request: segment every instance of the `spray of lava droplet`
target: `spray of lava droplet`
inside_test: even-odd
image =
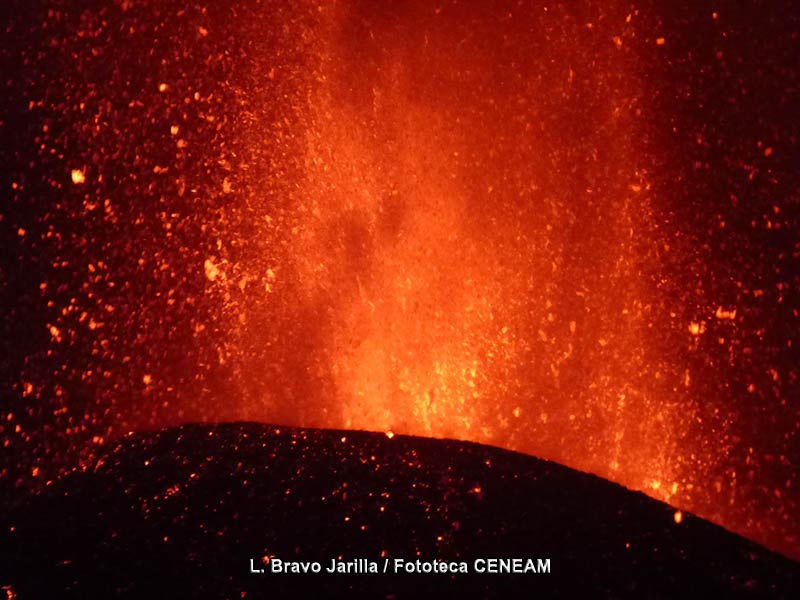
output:
[[[725,356],[754,345],[739,324],[770,298],[741,283],[731,294],[714,276],[723,265],[704,259],[691,244],[691,214],[675,222],[668,181],[687,182],[694,171],[681,165],[658,124],[687,119],[658,103],[649,81],[683,77],[681,71],[657,70],[662,53],[676,52],[682,29],[669,36],[660,17],[613,6],[519,6],[472,2],[432,6],[425,2],[298,5],[242,0],[235,7],[123,1],[95,13],[52,10],[41,19],[41,52],[26,59],[21,97],[27,102],[31,154],[13,186],[16,207],[53,197],[52,205],[9,214],[20,264],[41,261],[36,282],[21,271],[19,297],[31,300],[13,322],[42,322],[41,333],[20,351],[19,407],[8,411],[5,446],[45,448],[32,454],[37,474],[59,446],[39,432],[42,425],[92,446],[132,429],[196,420],[241,419],[468,439],[524,451],[607,477],[794,552],[797,540],[780,532],[792,505],[774,492],[795,477],[790,460],[756,436],[734,429],[742,414],[737,397],[772,388],[784,396],[792,380],[781,366],[742,372],[771,374],[758,384],[715,373]],[[761,449],[779,466],[765,479],[740,483]],[[772,144],[756,146],[756,161],[780,158]],[[744,164],[746,150],[732,144],[725,165]],[[44,87],[28,74],[55,68]],[[777,205],[768,222],[781,224]]]

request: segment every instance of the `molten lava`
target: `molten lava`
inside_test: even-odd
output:
[[[14,393],[1,434],[17,460],[3,475],[18,482],[51,477],[126,430],[197,420],[239,419],[456,438],[500,445],[589,471],[694,512],[797,556],[797,354],[782,322],[798,323],[796,217],[798,180],[776,117],[740,131],[730,124],[764,112],[756,100],[718,99],[795,68],[791,53],[767,27],[746,33],[736,15],[679,15],[670,7],[635,8],[608,3],[400,2],[281,3],[244,0],[229,6],[126,0],[101,9],[54,9],[25,17],[38,24],[21,47],[15,82],[24,143],[14,159],[13,208],[4,212],[18,260],[4,285],[20,305],[4,321],[6,335],[24,339],[6,368]],[[767,73],[725,58],[740,51],[771,50]],[[18,323],[36,323],[36,334],[28,341]]]

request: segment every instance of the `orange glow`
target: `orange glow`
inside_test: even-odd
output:
[[[636,131],[619,107],[638,85],[622,68],[612,45],[597,50],[602,72],[575,71],[573,39],[554,40],[547,54],[555,63],[542,71],[543,82],[536,86],[499,80],[482,47],[466,45],[457,56],[450,49],[456,32],[427,37],[428,50],[413,50],[415,43],[388,30],[376,32],[389,52],[374,68],[369,103],[341,93],[369,75],[350,59],[352,38],[334,29],[322,65],[308,137],[304,211],[295,217],[301,231],[290,250],[309,301],[330,297],[331,322],[323,345],[345,426],[484,441],[551,458],[668,499],[670,494],[650,485],[652,478],[676,479],[675,443],[687,416],[664,398],[650,368],[655,358],[648,342],[650,293],[637,273],[646,265],[638,247],[648,244],[647,174],[638,169],[634,158]],[[587,139],[565,129],[541,132],[538,115],[566,118],[572,96],[605,81],[611,72],[617,84],[591,108],[597,131]],[[577,156],[587,147],[607,144],[606,150],[579,175],[568,175],[573,165],[559,156]],[[500,94],[491,85],[507,86]],[[527,103],[521,109],[516,94]]]
[[[641,93],[640,83],[620,59],[621,37],[598,38],[580,22],[571,33],[550,38],[536,63],[526,50],[530,33],[512,28],[513,46],[495,57],[498,32],[488,29],[472,42],[458,21],[440,20],[433,30],[399,31],[377,18],[366,36],[356,32],[358,20],[343,6],[320,12],[315,66],[301,86],[307,102],[293,132],[299,172],[286,202],[268,204],[244,193],[241,201],[264,211],[246,227],[255,232],[251,251],[234,259],[229,250],[242,231],[225,223],[217,233],[217,252],[205,258],[202,266],[211,296],[229,321],[217,350],[219,363],[237,365],[240,400],[198,418],[239,418],[465,439],[494,444],[550,458],[670,501],[675,493],[656,482],[689,478],[681,458],[692,452],[685,434],[692,417],[664,379],[671,368],[652,343],[656,294],[640,273],[659,268],[647,249],[651,244],[650,173],[636,162],[638,132],[627,102]],[[281,184],[251,168],[236,184],[225,176],[221,191],[272,189]],[[279,122],[275,134],[245,133],[255,153],[268,153],[287,127]],[[268,62],[262,75],[271,82],[290,75]],[[705,325],[690,323],[690,333],[700,335]],[[588,52],[595,66],[582,65]]]
[[[28,339],[13,365],[3,445],[15,451],[10,478],[49,480],[56,468],[69,469],[128,431],[194,421],[240,420],[454,438],[492,444],[561,462],[672,503],[677,524],[687,510],[798,556],[800,537],[785,524],[796,522],[797,342],[785,333],[797,324],[796,276],[796,172],[782,128],[769,121],[764,98],[794,99],[782,87],[762,96],[752,91],[787,81],[786,71],[757,69],[736,55],[736,44],[747,44],[725,14],[694,15],[698,33],[667,11],[633,11],[627,3],[532,5],[475,1],[434,6],[423,0],[394,3],[348,0],[332,3],[218,2],[181,11],[159,10],[157,1],[128,10],[52,10],[39,32],[42,48],[26,57],[24,144],[3,218],[16,245],[6,281],[18,280],[19,310],[7,315],[7,331]],[[753,46],[741,56],[776,57]],[[696,34],[709,49],[689,52]]]
[[[671,361],[657,343],[659,293],[641,273],[657,271],[650,172],[637,162],[639,132],[631,99],[643,96],[642,82],[621,57],[628,39],[617,34],[599,40],[591,28],[565,18],[569,28],[538,49],[539,59],[530,61],[529,34],[510,25],[505,51],[492,28],[474,40],[458,20],[436,20],[430,29],[397,29],[376,17],[363,33],[349,6],[321,8],[312,71],[298,77],[305,97],[299,118],[269,126],[271,134],[244,133],[255,157],[293,131],[296,180],[289,189],[252,168],[235,183],[225,175],[221,193],[234,196],[237,190],[279,189],[289,197],[276,204],[260,203],[258,192],[240,194],[241,201],[264,212],[246,227],[253,232],[254,250],[235,259],[229,249],[243,227],[221,224],[214,253],[202,266],[211,294],[229,323],[217,349],[220,365],[235,365],[239,388],[232,405],[196,413],[199,418],[239,418],[463,439],[494,444],[562,462],[688,508],[704,509],[696,493],[723,446],[698,446],[690,434],[696,417],[689,369]],[[267,60],[261,76],[269,82],[292,76]],[[705,334],[707,323],[699,318],[688,323],[689,343]],[[710,316],[733,321],[737,310],[720,308]]]
[[[71,179],[74,184],[78,185],[82,184],[86,182],[85,174],[82,170],[78,169],[73,169],[71,172]]]

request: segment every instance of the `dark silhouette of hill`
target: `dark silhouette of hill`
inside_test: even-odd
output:
[[[431,597],[501,598],[602,597],[616,598],[737,597],[792,597],[800,580],[799,564],[689,514],[677,524],[673,508],[604,480],[536,458],[477,444],[362,432],[302,429],[247,423],[188,426],[128,436],[92,468],[63,477],[4,516],[0,550],[0,587],[17,598],[291,598],[341,596],[388,598]],[[382,570],[386,558],[465,561],[470,574],[272,574],[262,560],[265,555],[287,560],[320,561],[324,570],[333,558],[375,560]],[[474,574],[475,558],[550,558],[550,573]],[[250,574],[250,559],[267,573]]]

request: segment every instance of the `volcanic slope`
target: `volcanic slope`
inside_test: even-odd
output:
[[[599,478],[528,456],[477,444],[376,433],[288,428],[250,423],[195,425],[129,435],[99,461],[56,481],[6,513],[0,539],[0,585],[13,598],[191,597],[196,598],[299,598],[311,593],[390,598],[451,595],[469,598],[556,597],[790,597],[800,581],[800,565],[703,520]],[[382,570],[385,559],[466,561],[470,574],[323,574],[332,558],[375,560]],[[550,558],[550,573],[474,574],[476,558]],[[272,573],[265,557],[322,562],[322,575],[289,575]],[[251,575],[250,559],[266,573]]]

